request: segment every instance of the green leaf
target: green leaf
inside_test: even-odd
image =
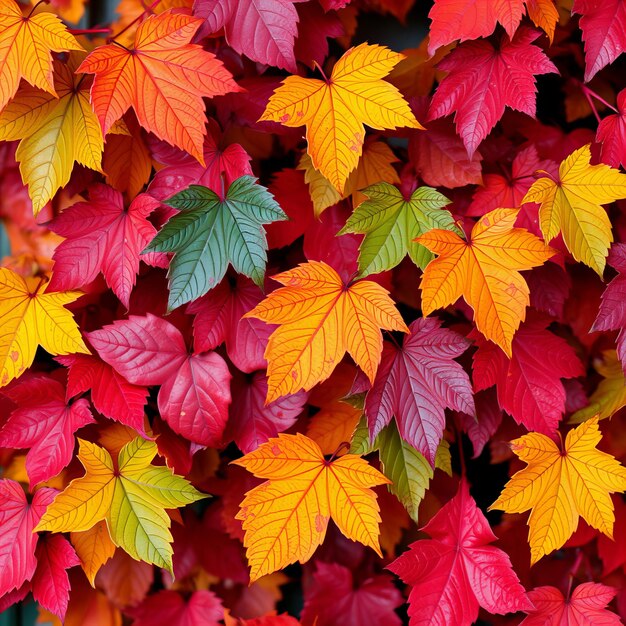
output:
[[[209,188],[193,185],[170,198],[166,204],[181,211],[168,221],[143,252],[175,252],[168,273],[170,291],[168,305],[168,311],[202,296],[219,283],[224,276],[230,262],[236,271],[249,277],[258,285],[262,287],[267,260],[267,241],[263,225],[288,218],[265,187],[257,184],[254,177],[242,176],[231,184],[224,200]]]
[[[360,277],[390,269],[398,265],[407,253],[415,264],[423,270],[433,257],[432,253],[413,239],[433,229],[446,229],[462,234],[456,226],[452,214],[443,208],[451,201],[431,187],[420,187],[414,191],[408,202],[398,188],[388,183],[380,182],[366,188],[361,192],[369,198],[359,205],[338,234],[353,233],[366,234],[360,247],[359,262]]]

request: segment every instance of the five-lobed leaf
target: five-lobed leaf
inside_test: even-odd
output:
[[[193,185],[169,199],[166,204],[181,211],[169,220],[144,251],[174,252],[168,273],[170,293],[168,303],[170,310],[200,297],[216,286],[224,276],[230,262],[236,271],[250,277],[259,286],[263,285],[267,255],[267,240],[262,225],[288,218],[266,188],[256,184],[256,179],[250,176],[243,176],[232,182],[223,198],[209,188]]]

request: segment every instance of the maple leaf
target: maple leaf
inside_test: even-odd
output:
[[[257,62],[278,67],[294,73],[297,69],[294,51],[295,39],[298,33],[298,14],[292,0],[194,0],[194,14],[206,19],[208,31],[214,33],[223,28],[228,45],[238,52]]]
[[[503,115],[506,106],[534,117],[536,112],[536,87],[535,74],[559,73],[556,67],[539,47],[532,44],[540,34],[526,27],[519,29],[511,40],[504,35],[497,49],[490,41],[484,40],[462,43],[439,63],[438,69],[450,72],[440,84],[432,99],[428,119],[433,120],[455,112],[455,124],[470,157]]]
[[[68,52],[72,50],[82,50],[81,46],[67,30],[59,18],[51,12],[42,12],[24,17],[20,5],[13,0],[1,0],[0,5],[0,112],[16,93],[22,77],[31,85],[44,90],[54,96],[57,95],[53,81],[52,52]]]
[[[108,598],[118,606],[130,609],[145,600],[154,581],[154,567],[150,564],[135,559],[122,550],[116,550],[114,556],[103,566],[98,575],[98,586],[104,590]]]
[[[402,594],[393,586],[391,578],[387,575],[371,576],[360,584],[355,584],[352,572],[346,567],[337,563],[326,563],[319,561],[313,574],[312,585],[307,588],[301,619],[303,626],[333,626],[337,624],[367,624],[371,626],[401,626],[401,621],[395,611],[403,602]]]
[[[268,403],[283,395],[303,389],[308,390],[329,376],[347,351],[370,379],[374,379],[380,361],[383,341],[380,328],[409,332],[384,288],[373,282],[364,280],[345,285],[335,271],[323,262],[311,261],[272,277],[283,286],[272,293],[243,317],[254,317],[279,326],[270,337],[265,353],[268,364]]]
[[[505,2],[494,2],[490,0],[436,0],[429,13],[432,24],[430,29],[428,51],[431,56],[438,48],[458,40],[462,42],[490,36],[494,31],[497,23],[501,24],[512,39],[523,17],[525,4],[529,15],[533,22],[544,30],[552,41],[555,28],[559,18],[558,11],[552,0],[509,0]]]
[[[329,46],[328,39],[342,37],[345,33],[345,29],[339,13],[332,11],[325,11],[319,3],[306,2],[298,4],[297,8],[299,20],[298,34],[294,47],[294,53],[297,60],[314,69],[316,65],[322,66],[329,53]]]
[[[349,454],[327,461],[316,443],[302,434],[290,435],[280,434],[244,457],[233,462],[266,481],[246,494],[236,518],[242,520],[247,558],[251,569],[250,578],[252,582],[295,561],[306,562],[323,541],[331,517],[345,536],[372,548],[381,556],[378,541],[380,517],[375,494],[370,487],[388,483],[388,479],[358,456]]]
[[[27,501],[25,492],[18,482],[3,478],[0,482],[0,495],[2,503],[0,510],[0,597],[11,591],[19,588],[26,581],[30,580],[35,572],[37,561],[35,554],[38,536],[33,530],[55,495],[55,491],[47,488],[38,489],[34,494],[31,503]]]
[[[224,609],[220,600],[213,592],[205,590],[196,591],[185,597],[174,590],[164,590],[150,596],[140,605],[131,611],[135,619],[133,623],[138,626],[219,626],[224,615]]]
[[[452,304],[462,295],[473,311],[476,327],[488,339],[500,346],[507,356],[511,357],[513,335],[525,317],[525,310],[529,303],[529,289],[519,271],[539,266],[557,252],[534,235],[523,229],[513,227],[518,215],[517,209],[497,209],[480,218],[473,228],[468,242],[453,232],[445,230],[432,230],[418,238],[418,242],[439,256],[428,264],[421,278],[422,306],[424,315],[428,315],[436,309]]]
[[[618,93],[617,98],[617,110],[615,114],[609,115],[602,119],[598,125],[597,134],[597,141],[602,143],[601,157],[603,162],[617,169],[622,165],[622,167],[626,166],[626,88]]]
[[[71,54],[67,63],[54,62],[54,75],[56,94],[43,93],[34,87],[25,86],[19,91],[17,97],[0,113],[0,140],[8,141],[21,140],[16,154],[23,180],[28,186],[35,216],[50,201],[59,188],[63,187],[69,182],[75,161],[100,173],[103,147],[103,135],[89,101],[90,78],[78,73],[76,69],[83,55]]]
[[[451,623],[460,626],[469,626],[478,618],[479,605],[491,613],[500,614],[530,609],[532,605],[512,568],[509,558],[505,552],[489,544],[497,539],[484,516],[471,496],[467,482],[462,479],[457,494],[421,529],[432,537],[411,543],[408,550],[387,567],[410,586],[409,605],[410,625],[415,626],[446,626]]]
[[[91,102],[104,134],[132,107],[141,126],[161,139],[188,152],[203,164],[203,138],[207,121],[202,98],[222,95],[239,89],[231,75],[214,55],[196,44],[189,43],[204,21],[187,15],[168,11],[158,15],[151,15],[138,26],[132,50],[115,44],[102,45],[93,50],[76,71],[95,75],[91,89]]]
[[[0,387],[6,385],[13,379],[18,377],[33,363],[38,344],[52,355],[76,353],[89,353],[80,335],[78,327],[71,314],[64,306],[78,299],[83,293],[76,291],[56,292],[48,293],[46,279],[24,278],[7,268],[0,268]]]
[[[433,465],[445,424],[445,407],[475,415],[470,379],[463,369],[454,359],[464,352],[470,344],[461,335],[442,327],[438,319],[417,319],[409,327],[409,334],[401,348],[389,343],[384,345],[382,360],[371,388],[366,397],[364,410],[367,417],[371,441],[395,417],[400,437],[416,449]]]
[[[590,165],[591,154],[590,146],[586,145],[570,154],[560,165],[558,179],[543,177],[536,180],[521,201],[541,203],[539,211],[540,228],[547,242],[554,239],[560,232],[567,248],[575,259],[588,265],[602,277],[609,248],[613,238],[610,219],[600,205],[609,203],[626,196],[626,175],[604,164]]]
[[[533,315],[521,325],[512,342],[512,355],[509,359],[497,346],[485,340],[476,332],[470,337],[476,341],[478,349],[473,356],[473,376],[475,390],[479,391],[497,385],[498,404],[518,422],[532,431],[553,435],[565,410],[566,394],[561,379],[583,376],[584,370],[574,350],[562,339],[546,330],[550,320],[545,316]]]
[[[574,0],[571,13],[581,15],[579,22],[585,49],[585,81],[589,82],[595,75],[600,70],[617,59],[626,49],[626,2],[622,0],[606,0],[599,4],[591,0]]]
[[[293,128],[306,125],[307,149],[315,167],[336,189],[339,193],[343,193],[349,174],[357,165],[362,152],[365,134],[364,124],[376,129],[394,129],[398,127],[421,128],[406,102],[396,87],[382,80],[403,57],[383,46],[363,44],[348,50],[336,63],[328,80],[311,79],[292,76],[286,78],[270,99],[260,121],[274,121]]]
[[[79,559],[86,576],[92,587],[95,587],[95,579],[96,575],[100,569],[115,553],[115,545],[111,540],[107,526],[105,521],[100,521],[86,531],[70,533],[70,539],[73,546]]]
[[[511,442],[512,451],[528,466],[514,474],[499,497],[488,510],[497,509],[512,513],[520,513],[532,508],[528,521],[532,564],[563,545],[575,531],[580,516],[591,526],[611,538],[613,532],[614,510],[610,494],[626,490],[626,469],[610,455],[595,449],[601,438],[597,418],[593,418],[568,432],[562,452],[548,436],[537,433],[530,433]]]
[[[87,334],[90,342],[101,358],[132,384],[144,386],[161,385],[158,397],[159,414],[175,431],[190,440],[205,446],[220,445],[226,424],[230,399],[230,375],[225,361],[216,353],[189,354],[182,334],[174,325],[151,314],[144,317],[131,315],[127,320],[117,320],[112,324]]]
[[[172,537],[169,530],[171,522],[165,510],[182,506],[206,497],[180,476],[175,475],[166,467],[150,465],[158,450],[155,443],[138,437],[122,447],[115,465],[108,451],[90,442],[79,439],[79,450],[78,457],[86,471],[85,475],[72,481],[63,492],[59,493],[39,521],[35,531],[67,532],[87,531],[99,521],[105,520],[113,543],[124,550],[133,557],[172,571]]]
[[[249,176],[242,176],[232,183],[223,198],[206,187],[194,185],[170,198],[166,203],[180,211],[167,222],[143,252],[174,252],[168,272],[170,294],[168,302],[169,311],[206,293],[222,280],[230,262],[235,270],[251,278],[259,286],[263,285],[267,255],[267,241],[262,226],[277,220],[283,220],[288,218],[266,188],[256,184],[256,178]]]
[[[12,448],[29,448],[26,458],[26,469],[31,486],[46,481],[60,473],[72,460],[74,448],[74,432],[80,428],[95,421],[92,416],[88,401],[84,399],[79,399],[70,404],[66,401],[64,385],[52,378],[42,375],[32,375],[3,390],[2,394],[12,400],[18,406],[10,415],[0,431],[0,446]]]
[[[54,268],[49,288],[53,290],[67,290],[81,287],[92,282],[101,271],[107,283],[125,307],[129,307],[130,297],[139,269],[140,253],[154,237],[156,230],[147,218],[159,205],[158,201],[146,194],[138,195],[126,209],[120,191],[101,184],[94,184],[89,189],[90,201],[73,204],[47,224],[49,229],[66,238],[57,248],[53,256]]]
[[[538,587],[528,592],[528,597],[534,605],[534,610],[525,610],[528,615],[519,626],[618,626],[622,623],[619,617],[605,608],[617,593],[616,589],[597,583],[589,582],[578,585],[567,599],[563,595],[559,589],[551,586]]]
[[[407,199],[396,186],[382,182],[365,188],[361,191],[368,199],[360,204],[337,235],[348,233],[361,233],[365,235],[359,249],[359,275],[363,276],[388,270],[398,265],[407,253],[415,264],[423,270],[434,255],[415,241],[416,237],[434,228],[456,231],[460,233],[450,212],[444,209],[450,202],[447,198],[431,187],[418,187]]]

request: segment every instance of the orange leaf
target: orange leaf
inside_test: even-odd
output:
[[[92,587],[95,587],[94,581],[97,573],[100,569],[113,555],[115,551],[115,546],[110,538],[108,530],[105,521],[100,521],[90,529],[80,532],[74,532],[70,533],[70,540],[81,562],[81,565]]]
[[[534,235],[522,228],[513,228],[519,211],[515,209],[497,209],[480,218],[473,228],[470,239],[466,241],[453,231],[433,229],[415,240],[439,256],[427,265],[421,280],[423,315],[428,315],[436,309],[455,303],[461,295],[473,310],[476,326],[485,337],[500,346],[510,358],[513,335],[525,317],[525,310],[529,303],[529,287],[519,272],[538,266],[554,255],[555,251]]]
[[[309,390],[316,384],[328,378],[347,351],[370,379],[374,380],[381,357],[382,345],[381,328],[409,332],[385,289],[376,283],[364,280],[345,285],[335,270],[323,262],[312,261],[272,277],[285,286],[272,293],[244,316],[258,318],[268,323],[280,325],[269,338],[265,354],[268,364],[268,403],[283,395],[293,393],[301,389]]]
[[[161,139],[190,153],[203,164],[203,138],[207,121],[202,98],[216,96],[239,90],[231,75],[213,54],[203,50],[200,45],[189,43],[204,20],[200,19],[170,11],[148,18],[137,29],[133,49],[128,49],[120,45],[110,44],[99,47],[89,54],[77,71],[95,75],[91,93],[91,102],[105,135],[111,127],[129,108],[133,108],[141,125]]]

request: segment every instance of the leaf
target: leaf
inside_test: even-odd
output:
[[[390,576],[384,574],[369,577],[360,584],[355,581],[351,570],[337,563],[326,563],[318,561],[314,572],[311,586],[307,588],[301,619],[304,626],[333,626],[337,624],[367,624],[371,626],[400,626],[402,622],[394,610],[403,603],[402,595],[394,586]]]
[[[110,44],[96,47],[81,64],[77,71],[95,75],[91,91],[91,102],[104,134],[132,107],[141,126],[161,139],[188,152],[203,164],[203,138],[207,121],[202,98],[222,95],[239,89],[230,74],[213,54],[190,42],[204,21],[187,15],[167,11],[159,15],[151,15],[138,26],[132,49]]]
[[[250,576],[251,582],[296,561],[303,563],[309,560],[315,550],[323,541],[331,518],[346,537],[370,547],[381,555],[378,542],[380,517],[375,495],[371,487],[389,482],[385,477],[359,457],[348,454],[330,461],[325,460],[318,445],[302,434],[292,435],[280,434],[244,457],[233,462],[266,481],[246,494],[236,518],[242,520],[245,533],[244,544],[251,571]]]
[[[216,446],[221,444],[230,402],[230,375],[225,361],[215,352],[189,354],[183,336],[177,328],[161,318],[149,314],[144,317],[130,315],[127,320],[120,320],[88,334],[89,341],[101,358],[132,384],[143,386],[160,385],[158,403],[160,415],[174,431],[186,438],[203,446]]]
[[[626,470],[610,455],[595,449],[601,438],[597,418],[592,418],[574,429],[569,431],[562,451],[547,436],[537,433],[530,433],[511,442],[512,451],[528,466],[514,474],[499,497],[488,510],[497,509],[512,513],[520,513],[532,508],[528,521],[532,564],[563,545],[575,531],[580,516],[592,527],[612,538],[615,511],[609,494],[626,490]]]
[[[40,531],[47,530],[52,532],[87,531],[99,521],[105,520],[113,543],[124,550],[133,557],[172,571],[172,537],[169,529],[171,522],[165,510],[182,506],[206,497],[184,479],[174,474],[166,467],[150,465],[157,452],[156,444],[138,437],[124,446],[120,452],[115,467],[112,457],[105,449],[85,440],[80,440],[78,457],[86,471],[85,476],[73,480],[50,504],[35,530]]]
[[[565,410],[566,394],[561,379],[583,376],[584,370],[574,350],[561,338],[545,330],[551,320],[539,315],[533,315],[521,325],[512,342],[512,357],[508,358],[497,346],[485,340],[476,332],[471,337],[479,347],[473,358],[473,377],[475,390],[480,391],[496,385],[500,407],[512,416],[518,424],[523,424],[528,430],[540,432],[549,436],[553,435]]]
[[[193,185],[169,199],[167,204],[181,211],[170,219],[146,248],[144,252],[174,252],[168,275],[170,293],[168,303],[169,311],[203,295],[218,284],[224,276],[230,262],[236,271],[250,277],[259,286],[263,285],[267,255],[267,241],[262,225],[287,218],[266,188],[256,184],[256,179],[249,176],[242,176],[231,185],[223,199],[210,189],[197,185]]]
[[[0,379],[0,387],[7,385],[12,380],[18,377],[33,363],[38,344],[52,355],[79,353],[89,354],[72,315],[64,306],[78,299],[83,293],[76,291],[47,293],[47,285],[44,279],[24,278],[7,268],[0,268]]]
[[[529,15],[535,24],[544,29],[551,41],[559,17],[557,9],[552,0],[508,0],[496,2],[489,0],[436,0],[428,15],[432,22],[428,49],[430,56],[440,47],[450,44],[457,40],[464,41],[487,37],[493,33],[498,22],[502,25],[511,39],[518,28],[524,14],[524,5],[526,5]]]
[[[579,25],[581,30],[585,53],[585,81],[589,82],[600,70],[617,59],[626,49],[626,3],[622,0],[606,0],[600,5],[590,0],[574,0],[571,13],[580,15]]]
[[[194,14],[205,19],[209,32],[214,33],[223,28],[228,45],[238,52],[257,62],[278,67],[294,73],[297,68],[294,53],[294,45],[298,30],[298,14],[292,0],[194,0]]]
[[[521,202],[541,202],[539,213],[541,231],[548,242],[561,233],[566,246],[575,259],[588,265],[602,277],[609,248],[613,240],[610,220],[600,205],[626,197],[626,175],[604,164],[590,165],[591,154],[590,146],[586,145],[570,154],[560,165],[558,179],[543,177],[534,182]]]
[[[523,229],[513,227],[518,215],[518,209],[497,209],[480,218],[473,228],[468,242],[449,230],[432,230],[418,238],[418,242],[439,256],[426,267],[421,279],[422,305],[423,315],[429,315],[436,309],[452,304],[462,295],[474,312],[474,319],[477,329],[488,339],[500,346],[507,356],[511,357],[513,335],[525,317],[525,310],[529,303],[529,288],[519,271],[541,265],[556,252],[534,235]]]
[[[428,119],[433,120],[454,113],[456,127],[471,158],[479,146],[502,116],[506,106],[534,117],[536,112],[536,86],[535,75],[559,72],[541,49],[532,44],[540,34],[526,27],[519,29],[512,39],[503,36],[497,48],[488,40],[466,42],[457,47],[439,63],[438,69],[449,72],[437,89],[432,99]]]
[[[602,119],[598,125],[596,138],[602,145],[601,156],[602,162],[616,169],[622,165],[622,167],[626,166],[626,89],[624,89],[617,94],[617,112]]]
[[[619,617],[605,608],[615,596],[617,591],[611,587],[593,582],[581,583],[574,589],[569,598],[564,598],[560,590],[551,586],[538,587],[527,593],[534,606],[535,610],[526,610],[528,615],[519,626],[618,626],[622,623]]]
[[[19,483],[8,479],[1,479],[0,487],[0,596],[19,588],[25,581],[29,581],[35,573],[37,562],[35,553],[38,537],[33,530],[54,496],[55,490],[43,488],[36,491],[30,503],[26,500],[26,495]]]
[[[37,568],[33,577],[32,584],[33,598],[42,606],[64,620],[69,600],[70,586],[68,575],[66,570],[79,564],[79,560],[70,543],[63,537],[59,535],[45,535],[40,538],[36,550]]]
[[[312,261],[272,277],[284,286],[271,293],[243,317],[254,317],[279,326],[270,337],[265,354],[268,364],[268,403],[279,397],[302,389],[309,390],[316,384],[327,379],[347,351],[370,379],[374,380],[381,356],[383,342],[380,328],[409,332],[386,290],[375,283],[366,280],[344,285],[337,273],[325,263]]]
[[[417,319],[409,327],[410,334],[401,348],[388,343],[384,345],[382,361],[365,401],[365,412],[372,442],[394,416],[401,438],[417,450],[433,465],[445,424],[445,408],[450,408],[473,415],[475,411],[469,378],[460,365],[453,360],[466,350],[469,344],[461,335],[442,327],[438,319]]]
[[[451,214],[443,208],[451,202],[447,198],[431,187],[418,187],[407,200],[396,186],[383,182],[364,188],[363,193],[368,199],[359,205],[338,234],[353,233],[366,234],[359,248],[359,276],[365,276],[390,269],[398,265],[407,253],[415,264],[423,270],[433,257],[432,253],[415,241],[416,237],[434,228],[458,231]]]
[[[452,624],[459,626],[469,626],[478,618],[479,606],[491,613],[502,614],[530,609],[532,605],[512,568],[509,558],[505,552],[489,544],[497,539],[484,516],[470,495],[467,481],[461,480],[457,494],[421,529],[432,537],[411,543],[408,550],[387,567],[412,588],[409,595],[409,616],[411,625],[445,626]]]
[[[116,550],[114,556],[103,566],[98,575],[98,587],[102,589],[110,600],[117,606],[126,608],[130,612],[131,608],[143,601],[147,596],[154,581],[154,567],[150,564],[136,560],[122,550]]]
[[[185,626],[189,625],[198,626],[220,626],[224,611],[220,600],[213,592],[205,590],[195,591],[186,597],[173,590],[164,590],[150,596],[139,606],[131,611],[135,618],[134,626]]]
[[[66,187],[76,162],[100,173],[103,147],[103,134],[89,102],[90,78],[79,74],[77,67],[83,55],[71,55],[67,63],[54,62],[54,75],[56,95],[44,93],[34,87],[26,86],[21,89],[16,97],[0,114],[0,140],[8,141],[21,140],[16,153],[23,181],[27,184],[35,216],[51,200],[60,187]]]
[[[74,432],[87,424],[94,423],[89,404],[86,399],[79,399],[70,404],[66,401],[65,386],[48,376],[35,374],[21,379],[17,383],[3,390],[3,395],[13,401],[17,407],[10,415],[0,431],[0,447],[13,448],[29,448],[26,458],[26,469],[31,486],[44,482],[60,473],[72,460],[75,443]]]
[[[101,271],[107,283],[125,307],[129,307],[130,297],[139,269],[140,253],[156,234],[156,230],[147,218],[160,204],[147,194],[140,194],[126,209],[121,192],[105,185],[95,184],[89,188],[90,201],[74,203],[48,224],[49,229],[66,238],[55,250],[53,258],[55,263],[50,285],[51,290],[66,290],[80,287],[91,283]]]
[[[41,12],[24,17],[20,5],[13,0],[2,0],[0,7],[0,112],[17,92],[21,77],[31,85],[44,90],[56,97],[55,87],[53,83],[52,56],[51,52],[67,52],[71,50],[82,50],[81,46],[67,30],[59,18],[51,12]]]
[[[398,127],[421,128],[399,91],[394,86],[382,80],[403,57],[382,46],[362,44],[347,51],[335,65],[329,81],[291,76],[285,79],[272,96],[260,121],[274,121],[290,127],[307,126],[307,151],[316,169],[342,194],[350,173],[357,165],[362,152],[365,134],[364,123],[375,129],[394,129]]]
[[[115,553],[115,545],[111,540],[107,526],[105,521],[100,521],[86,531],[70,533],[70,540],[79,558],[81,566],[92,587],[95,587],[95,579],[96,575],[100,569]]]

